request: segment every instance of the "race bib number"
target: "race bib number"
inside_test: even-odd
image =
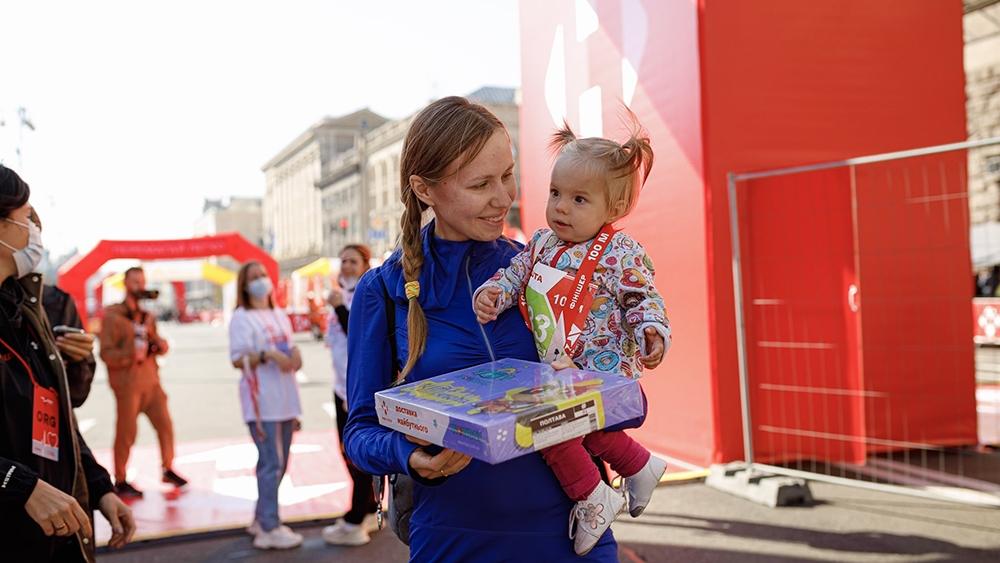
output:
[[[34,390],[32,438],[32,453],[49,460],[58,461],[59,447],[59,417],[58,398],[54,390],[35,385]]]
[[[583,327],[575,324],[566,327],[577,318],[581,324],[586,317],[581,310],[569,310],[567,306],[574,301],[574,277],[544,264],[539,263],[534,265],[524,294],[530,324],[541,362],[548,363],[556,360],[565,350],[574,347]],[[577,296],[578,309],[589,307],[597,288],[593,283],[585,283],[581,290],[589,294],[589,298],[583,299]]]

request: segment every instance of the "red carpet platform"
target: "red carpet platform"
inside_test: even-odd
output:
[[[251,523],[257,495],[255,473],[257,451],[248,435],[244,437],[177,443],[174,465],[176,471],[190,481],[181,491],[160,482],[158,445],[133,447],[129,468],[129,481],[145,493],[142,499],[126,499],[138,524],[135,541],[201,532],[243,527]],[[285,521],[308,520],[338,516],[346,512],[350,504],[349,476],[340,453],[335,429],[295,433],[291,449],[289,470],[279,490],[280,514]],[[111,534],[110,526],[102,516],[95,516],[97,545],[105,545]],[[107,468],[113,467],[110,449],[94,451],[98,461]]]

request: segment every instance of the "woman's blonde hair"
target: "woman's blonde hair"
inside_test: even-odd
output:
[[[624,116],[630,128],[630,138],[623,144],[607,139],[595,137],[578,139],[567,123],[554,134],[549,144],[549,149],[556,154],[556,160],[571,159],[590,176],[596,179],[603,180],[608,211],[612,213],[619,210],[619,219],[629,214],[638,202],[640,191],[652,168],[654,157],[648,135],[636,116],[629,108],[624,107]]]
[[[419,176],[428,186],[434,186],[447,178],[446,169],[459,158],[463,164],[473,160],[498,130],[506,131],[502,122],[486,108],[462,98],[453,96],[440,99],[430,104],[416,116],[404,140],[400,166],[401,200],[405,207],[400,223],[401,233],[402,266],[405,282],[418,281],[425,258],[420,234],[423,212],[429,207],[419,199],[410,184],[410,176]],[[427,321],[416,296],[410,297],[407,315],[409,354],[398,379],[403,380],[424,352],[427,338]]]

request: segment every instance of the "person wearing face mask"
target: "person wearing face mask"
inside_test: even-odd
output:
[[[93,510],[99,510],[111,524],[113,535],[108,545],[117,548],[129,543],[136,527],[130,510],[114,492],[109,473],[97,463],[78,430],[70,402],[70,390],[62,358],[41,304],[42,276],[34,272],[43,254],[39,227],[33,222],[29,187],[17,174],[0,164],[0,352],[0,493],[0,540],[4,562],[94,562]]]
[[[126,471],[131,449],[136,439],[138,415],[144,412],[157,434],[161,457],[161,481],[179,488],[188,482],[173,470],[174,444],[173,427],[167,404],[167,397],[160,384],[158,365],[156,357],[167,353],[169,348],[167,341],[159,336],[155,316],[141,307],[140,300],[146,297],[145,278],[143,268],[133,267],[125,271],[124,280],[126,294],[124,302],[105,308],[100,340],[100,356],[107,366],[109,383],[115,394],[117,405],[116,433],[114,443],[114,468],[116,492],[123,498],[141,497],[143,493],[126,480]]]
[[[231,362],[233,366],[243,372],[239,387],[243,417],[258,451],[256,470],[258,494],[254,520],[246,531],[254,536],[253,546],[259,549],[289,549],[301,545],[304,537],[282,524],[278,512],[278,487],[287,469],[291,442],[297,419],[302,413],[295,373],[303,366],[299,349],[292,345],[293,330],[288,316],[274,305],[273,285],[264,267],[259,262],[249,262],[240,269],[237,279],[237,306],[229,326]]]
[[[63,358],[69,384],[71,403],[74,409],[80,407],[86,400],[90,392],[96,367],[96,361],[93,354],[95,337],[90,333],[61,332],[55,333],[55,342]],[[53,285],[45,285],[42,294],[42,305],[51,327],[66,326],[83,330],[83,324],[73,300],[68,293]],[[38,212],[34,211],[31,216],[31,221],[41,233],[43,227]]]
[[[341,451],[352,481],[352,495],[351,508],[339,521],[323,529],[322,538],[331,545],[363,545],[370,541],[370,534],[379,530],[376,515],[377,506],[372,485],[372,476],[358,469],[345,454],[343,447],[343,433],[347,418],[346,385],[347,361],[347,333],[349,314],[353,301],[355,286],[360,278],[370,267],[371,251],[366,245],[352,244],[344,247],[340,255],[340,273],[338,279],[339,288],[333,288],[326,299],[332,310],[328,320],[326,341],[330,348],[333,362],[333,386],[337,428]]]

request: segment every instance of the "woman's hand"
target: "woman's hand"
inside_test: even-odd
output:
[[[291,365],[291,371],[295,372],[302,368],[303,363],[300,351],[297,347],[293,347],[291,351],[290,361]]]
[[[436,455],[432,456],[421,448],[416,448],[409,457],[408,463],[418,475],[426,479],[433,479],[451,476],[462,470],[468,465],[472,458],[449,449],[444,449]],[[424,441],[406,436],[411,442],[427,445]]]
[[[664,340],[662,335],[653,327],[647,326],[644,331],[647,353],[639,358],[640,363],[647,369],[652,369],[656,367],[661,363],[664,353]]]
[[[72,333],[65,333],[55,338],[56,345],[60,352],[67,360],[75,362],[83,360],[92,354],[94,347],[95,338],[92,334]]]
[[[337,289],[333,289],[329,294],[327,300],[328,304],[333,308],[335,308],[344,305],[344,301],[342,293]]]
[[[130,508],[112,491],[102,496],[99,502],[99,509],[111,525],[113,534],[107,545],[118,550],[130,542],[136,530],[136,524]]]
[[[292,360],[289,356],[278,350],[269,350],[264,353],[265,358],[275,362],[280,371],[294,371]]]
[[[483,289],[478,294],[474,304],[474,309],[479,323],[484,324],[496,320],[498,312],[497,301],[501,294],[500,288],[490,286]]]
[[[90,537],[93,533],[90,519],[74,498],[40,479],[39,479],[24,506],[27,513],[42,529],[45,536],[70,536],[80,531],[86,537]]]

